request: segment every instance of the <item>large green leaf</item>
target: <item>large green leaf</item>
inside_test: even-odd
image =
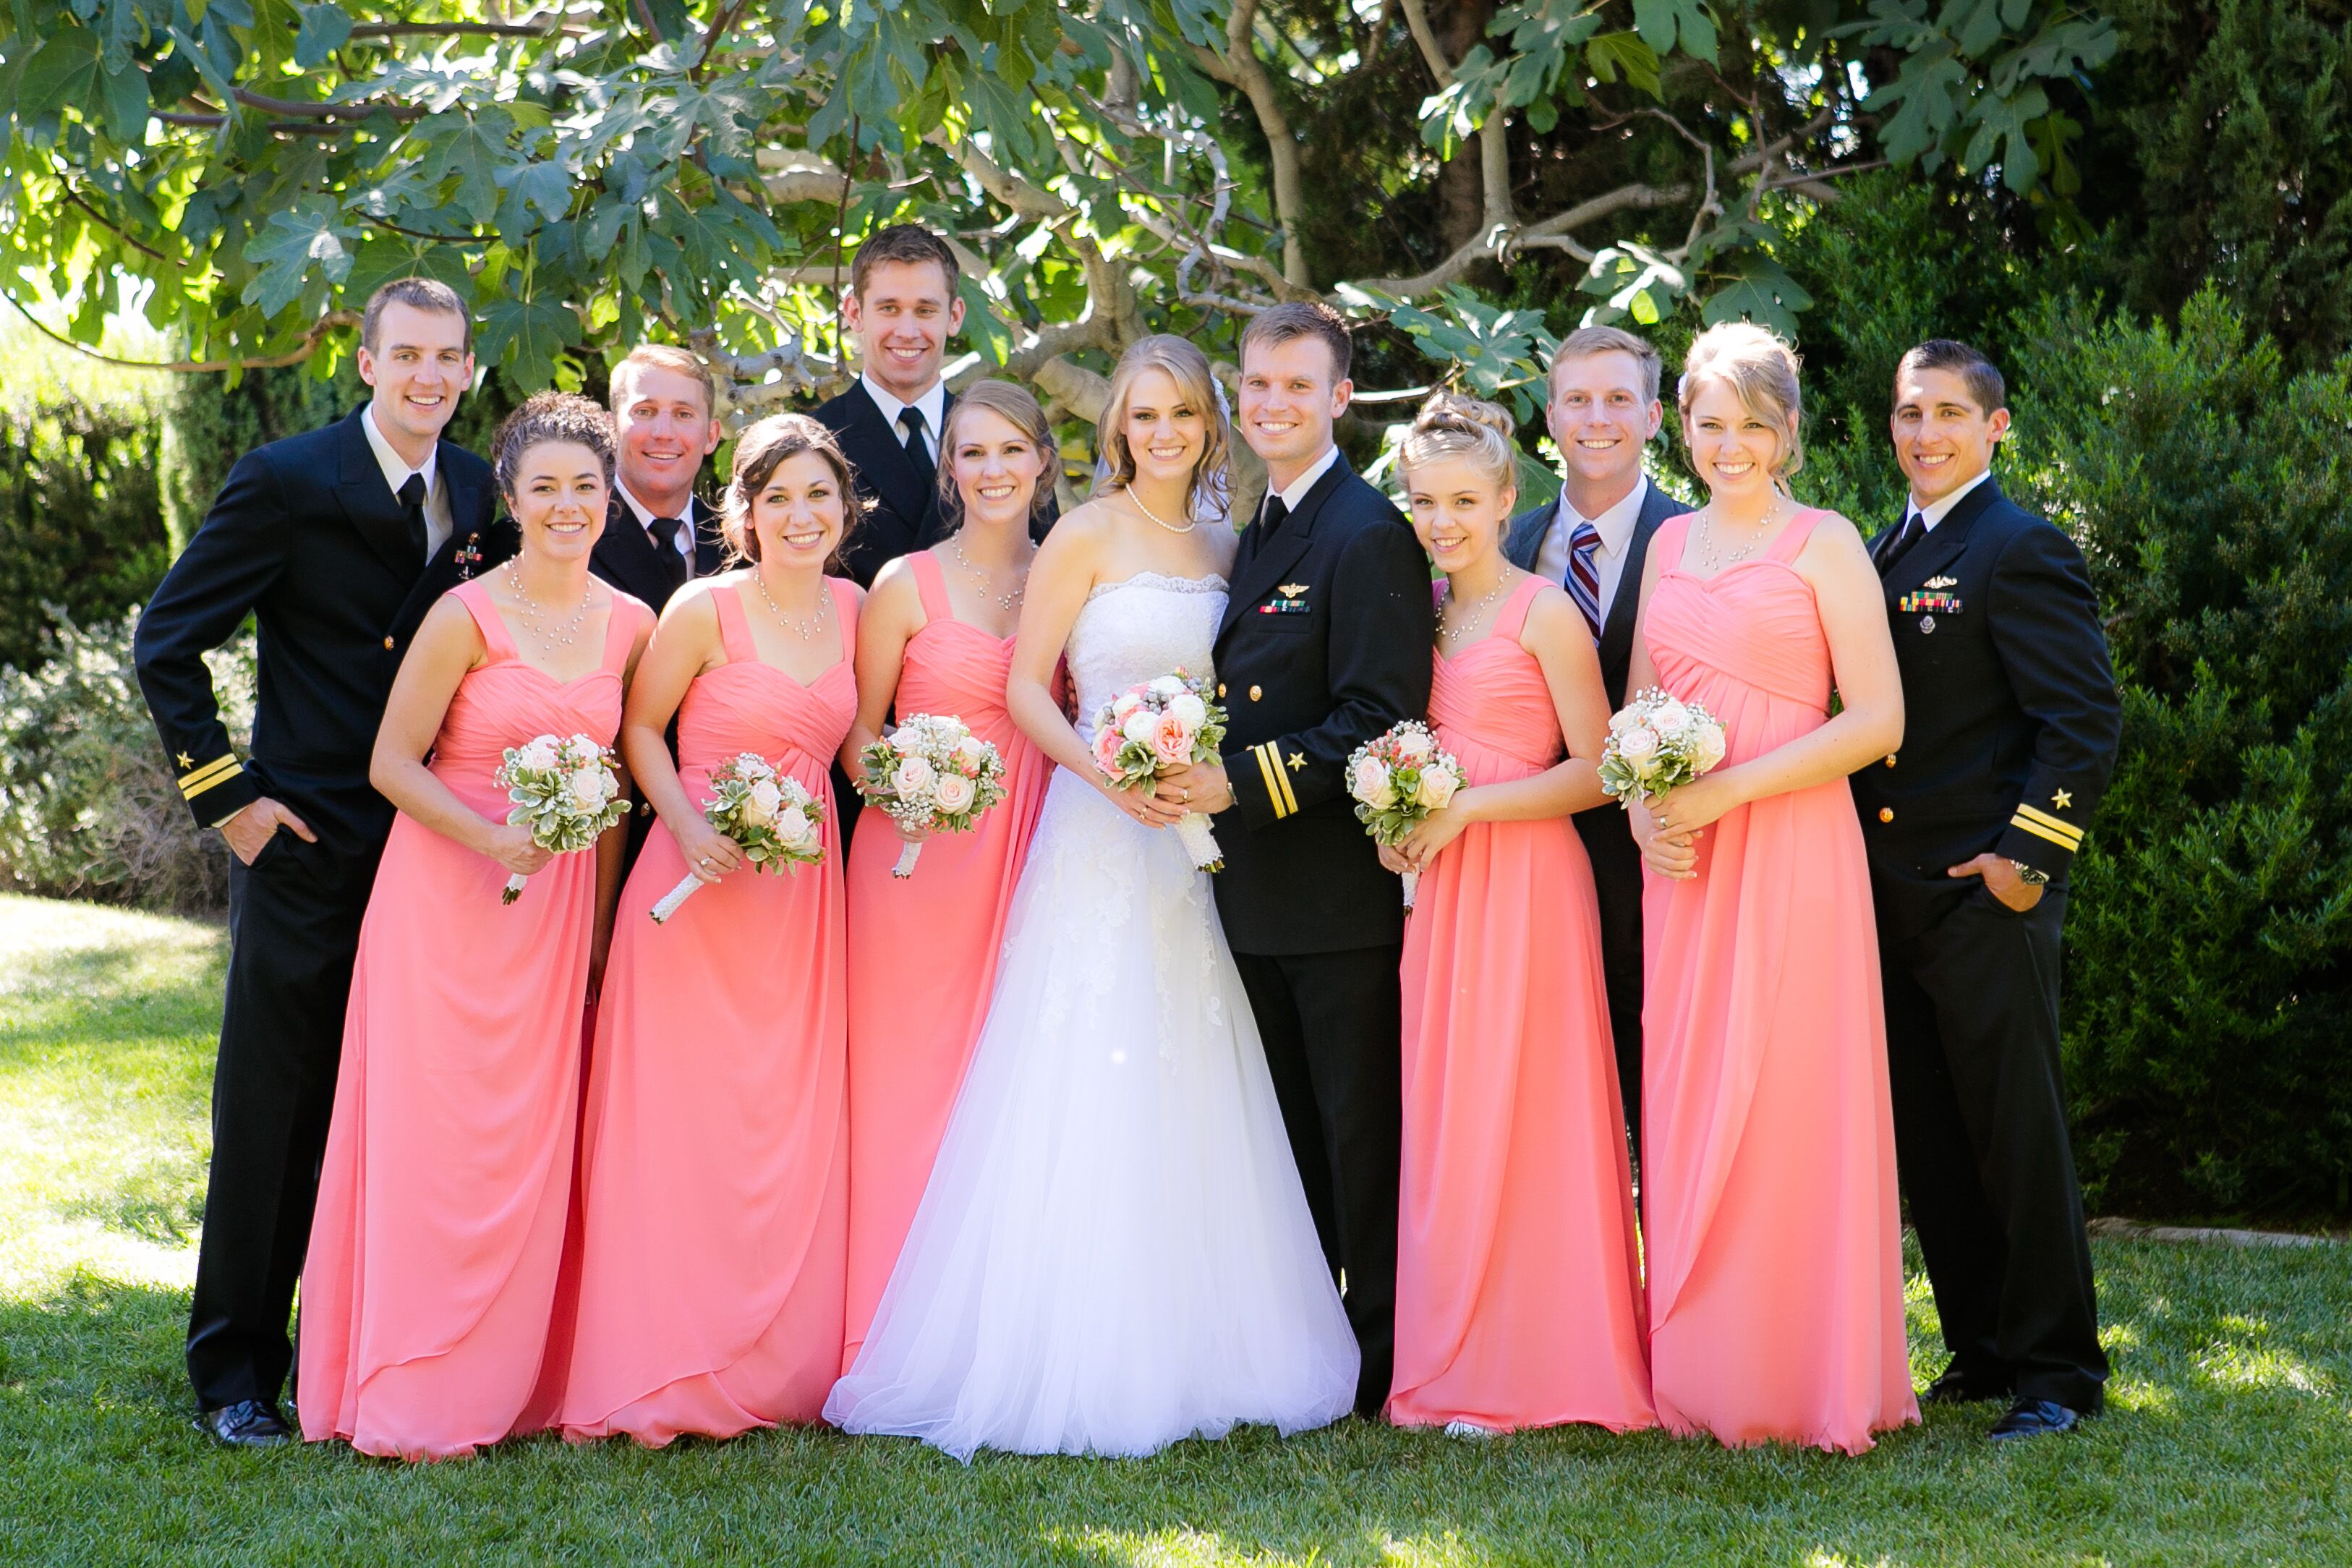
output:
[[[570,348],[581,331],[581,322],[573,310],[559,300],[544,295],[519,297],[509,293],[479,309],[477,352],[485,362],[499,365],[512,384],[530,391],[544,387],[554,381],[557,357]]]
[[[244,247],[244,258],[259,268],[241,291],[242,302],[257,306],[265,318],[273,318],[301,295],[314,269],[329,282],[341,282],[352,270],[358,228],[344,222],[341,210],[330,197],[310,195],[293,206],[272,213],[265,227]]]

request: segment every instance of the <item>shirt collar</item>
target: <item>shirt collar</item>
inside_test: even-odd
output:
[[[1923,531],[1931,531],[1951,512],[1962,500],[1991,477],[1989,467],[1955,490],[1928,506],[1920,507],[1914,497],[1910,505],[1923,519]]]
[[[946,390],[943,380],[936,382],[910,405],[919,409],[924,419],[928,435],[934,442],[940,438],[943,421]],[[868,374],[861,374],[861,384],[881,413],[887,424],[896,428],[902,411],[908,405],[886,390]]]
[[[1277,493],[1286,510],[1295,512],[1303,502],[1308,493],[1339,459],[1339,449],[1335,444],[1327,447],[1321,457],[1286,488]]]
[[[371,403],[362,407],[362,421],[364,433],[388,487],[396,498],[412,474],[422,475],[428,498],[433,493],[437,469],[437,440],[421,468],[412,468],[378,428]]]
[[[1590,521],[1600,535],[1601,550],[1613,558],[1626,550],[1646,497],[1648,481],[1644,474],[1626,495],[1597,517],[1584,520],[1569,501],[1564,488],[1558,500],[1558,515],[1572,532],[1578,521]]]
[[[641,528],[649,528],[656,515],[631,491],[616,476],[614,481],[614,490],[635,518]],[[692,501],[689,498],[688,513],[692,509]]]

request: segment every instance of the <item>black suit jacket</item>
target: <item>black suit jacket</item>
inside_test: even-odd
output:
[[[1640,588],[1650,542],[1663,521],[1691,510],[1650,480],[1628,544],[1626,559],[1597,647],[1604,684],[1612,710],[1622,707],[1639,605]],[[1533,570],[1542,544],[1557,513],[1558,501],[1526,510],[1513,519],[1506,537],[1507,558],[1523,570]]]
[[[1906,730],[1899,752],[1854,773],[1853,791],[1867,840],[1883,925],[1896,939],[1925,930],[1977,884],[1948,878],[1947,868],[1990,849],[2063,880],[2112,772],[2120,730],[2119,700],[2095,600],[2080,552],[2065,532],[2011,502],[1990,477],[1882,575],[1905,695]],[[1874,558],[1884,556],[1898,530],[1887,529],[1874,542]]]
[[[1354,750],[1404,720],[1426,716],[1435,626],[1428,560],[1402,514],[1339,458],[1307,494],[1297,510],[1263,538],[1255,523],[1243,536],[1213,654],[1230,722],[1223,748],[1236,802],[1214,820],[1226,868],[1213,879],[1225,932],[1236,952],[1269,955],[1341,952],[1402,941],[1402,913],[1399,880],[1383,869],[1345,787],[1346,765]]]
[[[321,839],[317,855],[336,860],[371,858],[388,832],[394,809],[367,784],[368,764],[395,670],[425,612],[446,589],[513,554],[519,542],[512,522],[494,519],[492,473],[480,458],[444,440],[436,464],[450,506],[453,536],[429,563],[412,553],[404,516],[354,412],[335,425],[262,447],[239,459],[194,536],[158,587],[137,626],[133,651],[141,686],[191,811],[200,825],[215,824],[265,793],[288,804]],[[229,745],[204,654],[225,644],[251,613],[258,624],[257,710],[249,757],[240,763]]]
[[[607,521],[591,556],[591,570],[597,577],[646,604],[659,614],[673,591],[656,546],[616,489],[609,502]],[[725,547],[718,512],[697,497],[691,500],[689,510],[694,540],[692,568],[688,580],[711,574],[721,569]]]
[[[844,571],[863,587],[870,587],[876,574],[890,560],[936,543],[953,530],[935,485],[927,485],[905,450],[900,432],[886,418],[866,389],[862,378],[843,394],[817,406],[813,416],[834,432],[850,463],[866,511],[864,521],[843,553]],[[942,405],[942,415],[954,405],[951,392]]]

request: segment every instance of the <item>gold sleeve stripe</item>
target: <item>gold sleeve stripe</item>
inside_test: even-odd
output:
[[[179,783],[184,797],[190,799],[242,771],[235,755],[227,755],[182,776]]]
[[[1290,784],[1288,771],[1284,764],[1279,744],[1268,742],[1263,748],[1265,762],[1281,792],[1287,814],[1296,814],[1299,808]]]
[[[2066,837],[2025,816],[2021,809],[2020,813],[2012,817],[2011,826],[2066,849],[2071,853],[2078,851],[2080,847],[2079,839]]]
[[[1277,770],[1269,761],[1265,747],[1252,749],[1260,768],[1276,817],[1278,821],[1288,814]]]
[[[2079,845],[2084,832],[2082,828],[2042,811],[2030,804],[2021,803],[2017,808],[2017,816],[2063,836],[2072,843]]]

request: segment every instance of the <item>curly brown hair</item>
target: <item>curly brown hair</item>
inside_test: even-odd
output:
[[[841,489],[845,525],[827,566],[837,568],[845,552],[864,521],[866,506],[856,486],[855,469],[843,452],[833,431],[809,416],[786,413],[764,417],[746,430],[734,446],[730,480],[721,499],[722,531],[730,563],[759,563],[759,543],[750,521],[752,501],[784,461],[802,453],[814,453],[832,468]]]
[[[492,440],[491,461],[499,489],[511,509],[514,500],[514,488],[524,455],[537,446],[562,443],[583,446],[598,455],[608,491],[614,481],[616,445],[612,418],[601,405],[587,397],[551,390],[534,394],[499,423]]]

